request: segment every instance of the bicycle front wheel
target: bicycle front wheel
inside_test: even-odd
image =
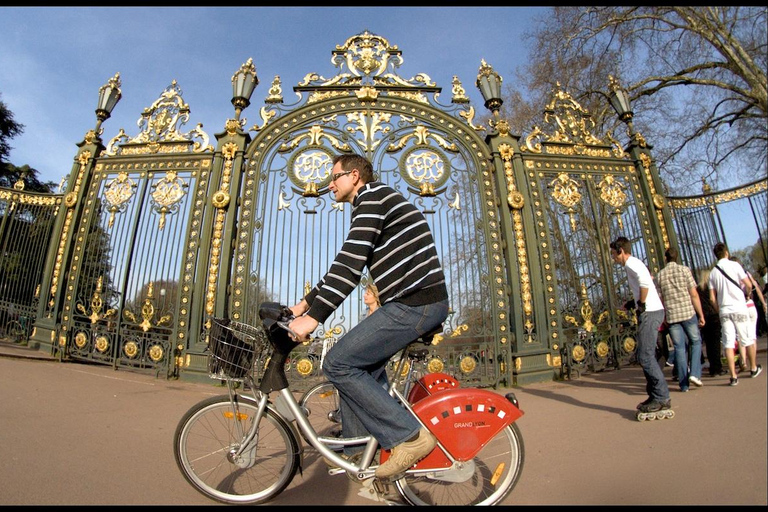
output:
[[[234,455],[244,441],[237,432],[245,434],[249,431],[256,416],[258,404],[249,398],[238,396],[236,411],[228,396],[216,396],[200,402],[187,412],[178,425],[174,437],[174,452],[177,465],[188,482],[204,495],[223,503],[240,504],[265,502],[281,492],[291,482],[299,465],[299,445],[286,421],[270,409],[266,410],[258,426],[258,435],[239,456]]]
[[[524,460],[524,447],[520,431],[516,424],[510,424],[500,432],[470,461],[464,462],[462,468],[430,473],[408,474],[396,481],[396,485],[403,498],[411,505],[492,505],[499,504],[515,486],[520,476]]]

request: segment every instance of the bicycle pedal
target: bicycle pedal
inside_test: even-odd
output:
[[[398,500],[399,494],[396,489],[391,482],[387,481],[374,477],[372,480],[372,487],[376,492],[379,498],[389,501]]]

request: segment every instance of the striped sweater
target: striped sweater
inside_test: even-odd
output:
[[[368,267],[370,276],[378,288],[381,304],[394,301],[414,306],[439,302],[448,298],[445,279],[430,229],[422,213],[398,192],[382,183],[374,181],[366,184],[360,189],[354,199],[350,228],[346,239],[328,272],[305,298],[310,306],[307,314],[322,323],[333,313],[360,282],[364,268]]]

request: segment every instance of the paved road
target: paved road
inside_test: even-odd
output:
[[[672,392],[675,419],[640,423],[634,419],[634,406],[644,398],[644,380],[638,366],[586,375],[572,381],[542,383],[514,390],[525,413],[518,423],[523,434],[526,459],[521,479],[504,504],[514,505],[768,505],[767,436],[768,370],[755,379],[741,378],[738,387],[728,387],[728,377],[704,378],[704,387],[686,393]],[[195,402],[223,391],[212,384],[164,380],[133,372],[94,365],[51,361],[46,357],[0,343],[0,505],[211,505],[210,501],[189,486],[175,466],[171,443],[178,419]],[[290,486],[271,505],[386,505],[374,500],[344,476],[327,476],[323,462],[312,448],[306,449],[304,475],[298,474]],[[764,338],[758,361],[768,369]]]

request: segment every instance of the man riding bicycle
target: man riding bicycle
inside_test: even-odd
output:
[[[445,279],[430,229],[422,213],[397,191],[373,179],[372,165],[366,158],[356,155],[339,155],[334,160],[329,188],[337,202],[349,202],[353,207],[350,227],[346,240],[327,273],[311,291],[291,309],[296,318],[289,325],[299,341],[305,339],[338,308],[360,282],[365,266],[378,287],[382,313],[367,316],[336,343],[323,360],[323,373],[339,392],[341,400],[342,431],[344,437],[374,436],[384,449],[392,449],[391,457],[375,471],[378,478],[389,479],[402,473],[431,452],[436,443],[434,436],[425,428],[387,392],[386,364],[390,357],[421,336],[435,329],[446,319],[448,312],[448,297]]]

